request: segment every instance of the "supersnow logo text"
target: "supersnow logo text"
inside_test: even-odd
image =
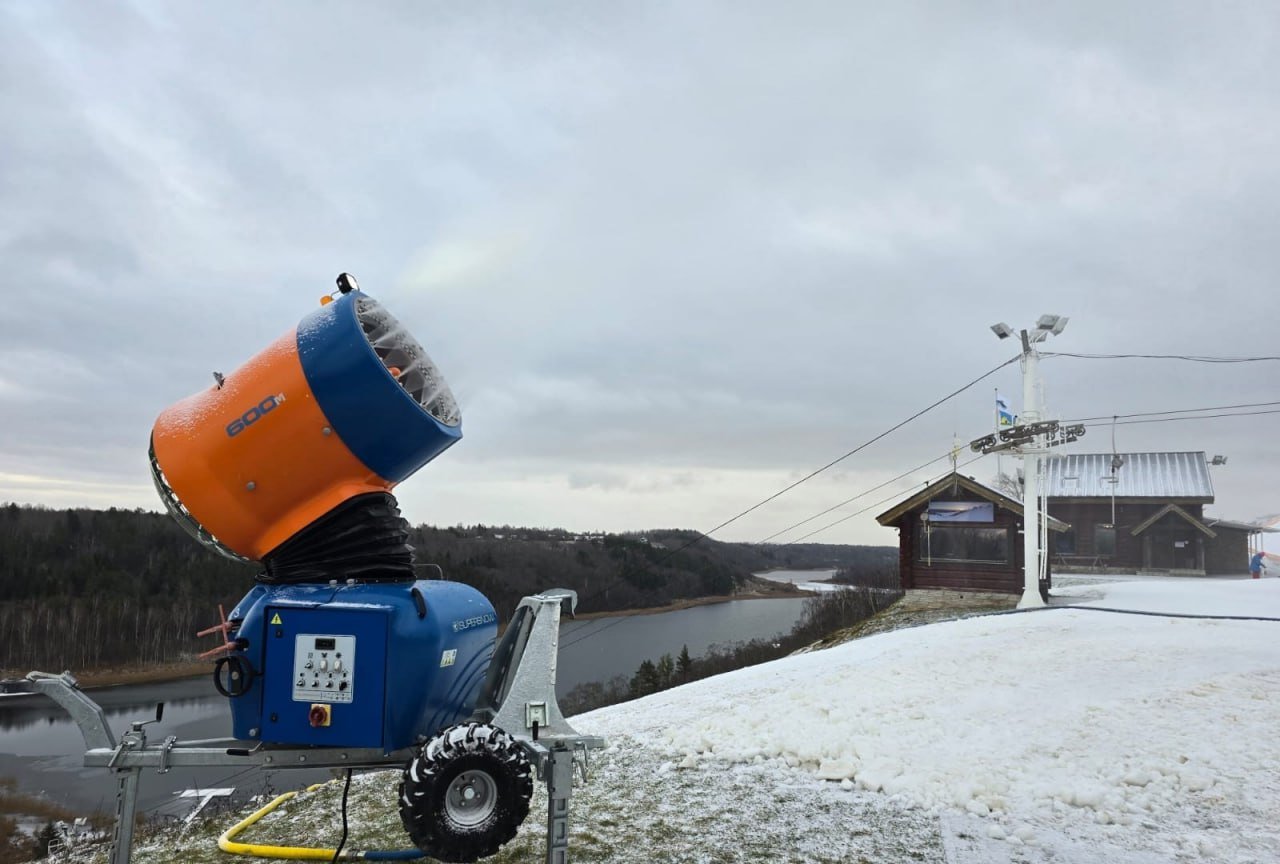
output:
[[[485,613],[484,615],[472,617],[467,619],[459,619],[452,622],[452,631],[459,632],[487,624],[496,622],[496,616],[492,613]]]
[[[234,437],[259,420],[286,400],[284,394],[280,393],[266,398],[256,405],[250,408],[239,417],[227,425],[226,432],[229,437]]]

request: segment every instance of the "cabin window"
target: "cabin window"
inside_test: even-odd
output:
[[[1114,525],[1104,524],[1095,525],[1094,540],[1095,554],[1102,556],[1114,556],[1116,547],[1116,530]]]
[[[983,528],[954,525],[934,525],[918,533],[917,561],[926,562],[965,562],[1007,564],[1010,560],[1009,531],[1004,528]]]
[[[1064,532],[1054,534],[1054,549],[1057,554],[1066,555],[1072,555],[1076,554],[1076,537],[1074,529],[1070,529]]]

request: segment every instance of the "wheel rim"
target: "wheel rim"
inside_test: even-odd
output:
[[[461,773],[450,783],[445,796],[445,810],[450,819],[460,825],[469,827],[477,825],[486,820],[493,812],[497,804],[497,786],[491,775],[482,770],[468,770]]]

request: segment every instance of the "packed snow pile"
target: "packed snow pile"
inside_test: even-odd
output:
[[[1105,850],[1115,860],[1179,860],[1280,861],[1280,621],[1181,618],[1088,609],[1051,609],[1027,613],[994,615],[887,633],[699,682],[575,719],[580,732],[608,735],[617,746],[657,750],[658,771],[702,770],[710,776],[754,766],[780,782],[803,775],[837,784],[852,795],[872,794],[937,819],[954,836],[948,847],[951,860],[990,860],[991,848],[964,850],[976,842],[1038,846],[1042,861],[1088,860]],[[1280,580],[1161,579],[1064,589],[1109,610],[1280,618]]]

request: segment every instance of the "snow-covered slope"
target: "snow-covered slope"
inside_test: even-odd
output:
[[[719,860],[709,850],[734,843],[734,826],[770,823],[741,788],[744,777],[766,789],[810,788],[816,806],[804,819],[790,813],[787,830],[822,835],[855,832],[869,800],[940,832],[942,861],[1280,861],[1280,622],[1190,619],[1073,609],[981,617],[889,633],[743,670],[582,716],[574,722],[582,732],[604,734],[613,741],[612,758],[671,779],[653,785],[679,813],[682,798],[702,792],[725,806],[724,833],[705,852],[672,860]],[[1280,617],[1280,580],[1240,581],[1178,579],[1088,586],[1095,606],[1164,612]],[[606,814],[611,796],[602,788],[588,820],[630,818],[622,813]],[[593,787],[622,782],[607,757]],[[845,796],[849,820],[843,825],[839,795]],[[798,848],[791,860],[818,860]]]

